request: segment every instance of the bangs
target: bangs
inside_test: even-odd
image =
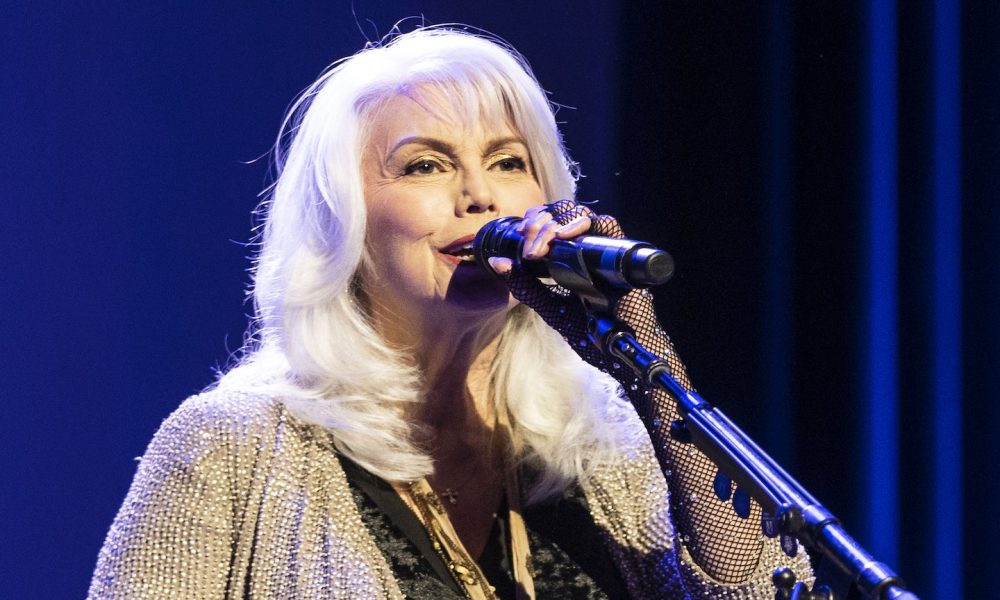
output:
[[[504,123],[520,135],[510,101],[495,82],[482,77],[462,78],[449,77],[414,82],[401,91],[420,105],[437,119],[463,129],[473,129],[482,124]]]
[[[367,145],[371,125],[383,117],[386,106],[393,97],[404,96],[415,102],[436,119],[462,130],[473,130],[483,125],[505,124],[518,136],[524,138],[525,132],[518,121],[511,99],[504,86],[497,81],[498,74],[489,75],[482,72],[455,72],[453,64],[446,70],[442,68],[422,70],[418,68],[401,83],[366,94],[360,101],[359,114],[364,125],[363,145]]]

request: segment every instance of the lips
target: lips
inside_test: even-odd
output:
[[[476,235],[468,235],[455,240],[438,250],[444,259],[453,264],[473,264],[475,260],[472,247]]]

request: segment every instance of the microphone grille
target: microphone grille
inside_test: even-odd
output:
[[[671,256],[665,251],[653,248],[642,248],[637,250],[630,261],[628,277],[630,282],[638,287],[650,287],[666,283],[672,276],[674,272],[674,262]]]

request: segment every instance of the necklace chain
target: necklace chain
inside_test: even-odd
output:
[[[442,492],[438,492],[438,496],[439,496],[447,500],[450,505],[457,506],[459,501],[460,493],[475,477],[477,471],[474,469],[465,479],[461,484],[453,487],[451,486],[446,486]]]
[[[452,528],[446,512],[438,497],[425,479],[413,483],[408,490],[410,497],[417,508],[424,526],[432,538],[432,545],[444,561],[452,575],[462,588],[464,596],[470,600],[498,600],[493,586],[489,585],[477,564],[471,559]]]
[[[432,545],[441,557],[469,600],[498,600],[494,588],[488,581],[477,564],[468,553],[454,529],[443,504],[426,479],[421,479],[410,484],[406,491],[432,541]],[[533,569],[526,529],[521,512],[516,470],[510,469],[505,480],[505,491],[507,499],[507,509],[514,581],[518,584],[516,594],[517,600],[534,600]]]

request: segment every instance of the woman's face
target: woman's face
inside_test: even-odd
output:
[[[403,95],[393,97],[381,111],[372,128],[362,163],[368,222],[367,241],[373,267],[366,277],[365,291],[374,302],[398,317],[410,319],[505,310],[514,304],[503,281],[477,267],[469,250],[475,234],[486,223],[501,216],[521,216],[530,207],[545,202],[524,142],[505,120],[468,119],[470,124],[448,114],[466,114],[460,110],[450,111],[437,94],[429,104],[419,91],[413,98]]]

